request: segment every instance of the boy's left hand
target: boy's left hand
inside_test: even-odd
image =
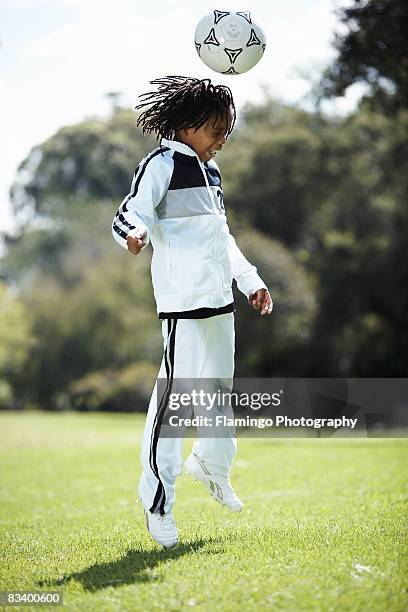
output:
[[[261,315],[271,314],[273,309],[273,302],[268,290],[263,288],[258,290],[253,294],[252,293],[249,295],[248,302],[253,308],[257,310],[261,310]]]

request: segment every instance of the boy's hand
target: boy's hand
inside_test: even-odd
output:
[[[141,250],[144,245],[143,239],[144,239],[148,231],[140,229],[130,231],[126,238],[127,242],[128,250],[133,254],[137,255]]]
[[[266,289],[258,289],[253,295],[252,293],[249,295],[248,302],[253,308],[257,310],[261,310],[261,315],[271,314],[273,309],[273,302],[268,290]]]

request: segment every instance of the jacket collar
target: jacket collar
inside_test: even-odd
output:
[[[168,147],[171,149],[190,156],[198,157],[196,153],[193,148],[186,144],[179,141],[173,140],[169,140],[165,138],[161,138],[161,145]]]

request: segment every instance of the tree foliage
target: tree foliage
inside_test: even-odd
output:
[[[388,17],[403,9],[395,0],[355,2],[355,13],[348,13],[351,56],[343,53],[339,38],[338,91],[350,81],[370,74],[358,70],[358,52],[363,53],[368,66],[377,66],[370,99],[344,120],[282,104],[267,95],[261,104],[247,104],[219,160],[223,176],[227,215],[237,242],[270,287],[275,304],[273,317],[260,317],[236,291],[237,331],[236,374],[240,376],[405,376],[408,357],[408,176],[405,169],[408,158],[408,113],[403,103],[407,83],[404,63],[393,76],[379,46],[377,65],[367,50],[376,37],[397,53],[389,39],[394,26]],[[129,187],[134,168],[156,142],[142,137],[135,128],[135,115],[117,107],[109,119],[90,120],[64,128],[46,142],[35,148],[21,165],[12,192],[15,215],[21,216],[20,235],[8,238],[8,252],[0,262],[0,276],[14,292],[3,290],[0,332],[4,347],[0,357],[3,399],[15,405],[35,404],[49,408],[106,409],[146,409],[149,388],[162,354],[162,340],[151,287],[148,249],[135,259],[113,242],[110,229],[112,216]],[[380,75],[394,81],[395,89],[382,92],[393,105],[379,104]],[[342,61],[350,71],[342,73]]]
[[[10,196],[14,213],[22,228],[38,216],[53,219],[60,216],[61,209],[67,201],[85,201],[90,199],[107,200],[120,198],[130,181],[135,168],[135,160],[139,160],[156,144],[153,136],[144,137],[135,129],[136,115],[131,111],[116,107],[108,120],[97,118],[88,119],[78,124],[63,127],[56,134],[40,145],[33,147],[28,156],[19,166],[16,179],[11,189]]]
[[[32,332],[32,318],[31,314],[17,295],[1,282],[0,287],[0,408],[8,408],[12,405],[18,405],[12,382],[13,377],[27,367],[28,357],[35,341]]]
[[[368,93],[364,100],[373,108],[378,108],[388,113],[394,114],[403,108],[407,108],[408,98],[408,3],[404,0],[355,0],[351,7],[338,9],[338,17],[343,27],[341,33],[335,34],[335,46],[338,52],[337,59],[325,70],[321,83],[321,97],[343,96],[349,86],[357,82],[364,82],[368,87]]]
[[[404,162],[408,157],[408,115],[406,110],[391,118],[380,112],[363,109],[342,120],[289,109],[281,113],[276,105],[269,100],[262,108],[249,106],[241,123],[248,164],[237,172],[233,165],[233,147],[225,153],[227,181],[230,186],[230,205],[237,215],[245,216],[250,224],[288,247],[298,263],[305,266],[317,289],[318,309],[310,342],[314,358],[304,365],[303,374],[317,375],[402,376],[405,372],[404,357],[407,353],[406,333],[399,333],[407,328],[405,286],[407,278],[408,244],[406,239],[408,182]],[[374,342],[377,349],[369,351]]]

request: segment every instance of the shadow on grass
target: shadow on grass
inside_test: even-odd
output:
[[[73,573],[59,578],[39,581],[37,586],[44,587],[56,587],[65,585],[72,581],[80,582],[86,591],[96,591],[111,586],[118,586],[140,582],[152,582],[160,579],[160,575],[153,571],[156,566],[164,562],[174,560],[184,555],[198,552],[204,545],[219,545],[221,541],[211,538],[201,538],[185,544],[181,543],[171,549],[167,549],[148,551],[131,549],[120,559],[113,561],[93,565],[82,571]],[[222,547],[218,550],[212,547],[208,554],[216,554],[223,551]]]

